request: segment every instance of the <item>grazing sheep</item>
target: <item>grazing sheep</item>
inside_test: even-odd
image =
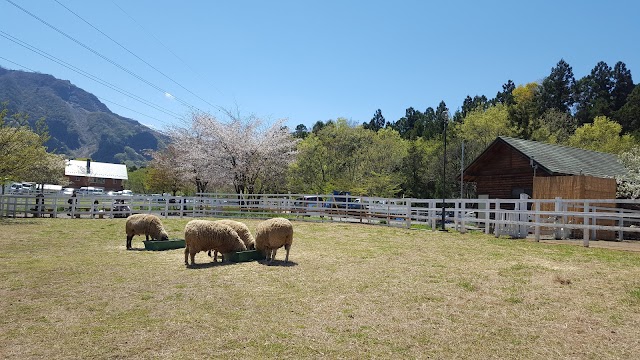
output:
[[[277,249],[284,246],[286,250],[286,255],[285,262],[288,262],[289,253],[293,238],[293,228],[291,222],[284,218],[272,218],[258,224],[256,228],[255,243],[255,248],[265,254],[267,260],[271,263],[275,258]]]
[[[168,234],[164,228],[162,223],[157,216],[149,214],[136,214],[128,217],[126,223],[125,228],[127,237],[126,244],[126,249],[131,249],[131,244],[133,236],[138,235],[145,235],[147,242],[151,236],[151,240],[168,240],[169,238]]]
[[[236,231],[230,226],[220,223],[204,220],[190,220],[185,227],[185,265],[189,266],[188,257],[191,256],[191,265],[195,265],[195,254],[201,251],[206,251],[213,250],[222,253],[226,253],[246,250],[246,246]]]
[[[231,227],[236,231],[247,248],[247,250],[251,250],[255,249],[255,242],[254,238],[249,229],[244,223],[232,220],[225,219],[216,221],[215,222],[227,225]],[[217,261],[217,251],[214,251],[214,261]],[[209,251],[207,256],[211,256],[211,251]]]

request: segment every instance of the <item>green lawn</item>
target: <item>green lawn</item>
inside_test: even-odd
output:
[[[183,250],[143,251],[142,237],[134,236],[133,251],[125,250],[124,219],[81,220],[75,219],[0,219],[0,359],[48,358],[52,359],[141,358],[291,358],[404,358],[635,359],[640,352],[640,253],[537,243],[523,240],[498,239],[482,234],[446,233],[357,224],[294,222],[295,235],[288,266],[283,263],[284,249],[280,251],[273,267],[257,262],[212,265],[204,252],[196,256],[197,267],[185,268]],[[183,229],[188,219],[163,220],[171,237],[183,237]],[[244,220],[253,231],[257,220]]]

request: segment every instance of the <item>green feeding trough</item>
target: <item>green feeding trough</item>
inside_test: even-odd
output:
[[[225,253],[224,256],[225,261],[238,262],[244,262],[256,260],[262,260],[266,258],[260,251],[256,250],[246,250],[248,251],[233,252],[229,253]]]
[[[168,240],[159,240],[143,241],[146,250],[151,250],[156,251],[174,249],[185,248],[185,239],[170,239]]]

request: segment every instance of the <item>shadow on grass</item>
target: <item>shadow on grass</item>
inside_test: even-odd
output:
[[[293,267],[298,265],[298,263],[292,261],[286,262],[283,260],[274,260],[270,263],[266,260],[258,260],[257,262],[263,265],[270,266],[289,267]]]
[[[216,267],[233,265],[240,264],[238,263],[229,261],[227,262],[216,262],[210,261],[212,262],[206,262],[187,265],[187,269],[200,269]]]

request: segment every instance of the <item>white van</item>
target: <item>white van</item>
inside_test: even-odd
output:
[[[103,195],[104,193],[104,188],[96,187],[81,187],[77,192],[78,195]]]

